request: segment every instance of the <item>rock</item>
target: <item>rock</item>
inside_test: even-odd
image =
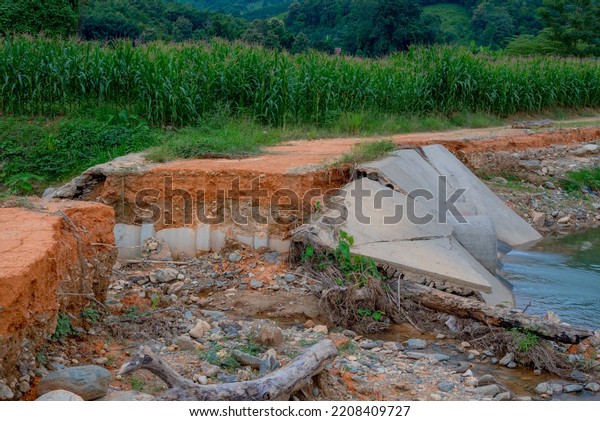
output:
[[[362,349],[370,350],[375,348],[379,348],[383,346],[383,341],[378,341],[366,340],[368,341],[363,341],[359,344]]]
[[[584,386],[580,384],[568,384],[570,385],[566,385],[563,387],[563,391],[566,393],[574,393],[581,392],[583,389],[584,391]]]
[[[198,339],[203,337],[210,331],[211,327],[207,322],[201,319],[199,319],[195,326],[191,329],[189,333],[192,338]]]
[[[106,357],[101,357],[97,358],[93,358],[91,361],[94,365],[99,365],[101,366],[107,364],[108,360],[108,358]]]
[[[181,335],[174,340],[174,345],[176,345],[180,350],[185,351],[193,351],[197,348],[195,344],[189,337],[185,335]]]
[[[383,348],[387,350],[394,351],[403,351],[404,349],[404,347],[398,342],[388,341],[390,342],[384,342],[383,344]]]
[[[31,387],[28,381],[23,381],[19,383],[17,387],[19,391],[20,392],[24,394],[30,391],[31,389]]]
[[[155,271],[149,275],[150,281],[153,283],[166,283],[172,281],[176,279],[179,273],[176,269],[170,268],[162,268]]]
[[[450,382],[442,382],[437,384],[438,389],[439,389],[444,392],[449,392],[453,390],[454,388],[454,384]]]
[[[500,393],[500,389],[498,385],[492,384],[493,385],[489,385],[478,387],[473,390],[474,392],[475,393],[480,395],[485,396],[493,397]]]
[[[238,262],[242,260],[242,255],[237,252],[231,252],[228,257],[229,261],[234,263]]]
[[[587,144],[575,150],[573,153],[576,156],[583,156],[588,154],[592,154],[598,152],[599,146],[595,144]]]
[[[498,393],[494,398],[494,400],[499,401],[510,401],[511,399],[511,393],[509,392]]]
[[[14,394],[12,390],[6,385],[2,382],[0,380],[0,401],[3,400],[9,400],[14,398]]]
[[[460,375],[463,377],[472,377],[473,375],[473,373],[471,369],[469,369]]]
[[[410,349],[423,349],[427,348],[427,343],[425,340],[419,339],[408,339],[407,344],[407,348]]]
[[[150,401],[154,399],[153,395],[148,394],[137,391],[132,390],[130,391],[118,391],[112,392],[101,398],[97,401]]]
[[[466,377],[464,380],[464,382],[465,386],[470,387],[477,387],[478,385],[478,381],[476,378],[472,377]]]
[[[200,368],[203,374],[208,377],[214,377],[218,375],[220,371],[220,368],[207,362],[202,362],[200,366]]]
[[[208,380],[207,376],[203,375],[201,375],[197,377],[197,382],[201,384],[201,385],[205,385],[208,384]]]
[[[553,395],[553,389],[550,384],[551,383],[545,382],[541,382],[543,383],[540,383],[536,386],[535,391],[536,393],[541,395],[544,394],[549,395]]]
[[[341,333],[344,335],[351,338],[355,338],[357,335],[354,331],[350,330],[345,330]]]
[[[445,361],[449,361],[450,360],[450,356],[446,355],[447,354],[436,353],[432,356],[438,361],[441,362]]]
[[[461,341],[460,347],[465,349],[470,348],[471,348],[471,344],[469,342],[463,341],[462,343]]]
[[[563,387],[561,384],[555,383],[550,383],[549,385],[552,390],[554,394],[559,394],[563,392]]]
[[[578,382],[585,383],[588,381],[588,376],[585,375],[585,374],[578,370],[574,370],[570,373],[570,377],[573,379]]]
[[[64,390],[55,390],[44,394],[37,398],[36,401],[84,401],[81,397],[71,392]]]
[[[506,365],[507,368],[512,369],[516,368],[517,366],[517,364],[513,361],[512,361]]]
[[[570,222],[571,218],[569,215],[559,218],[557,222],[560,224],[566,224]]]
[[[317,325],[313,327],[313,332],[323,334],[321,335],[326,335],[328,334],[328,330],[327,326],[323,325]]]
[[[38,391],[41,395],[56,390],[64,390],[69,391],[78,395],[85,400],[94,400],[106,396],[111,379],[111,374],[106,368],[90,365],[85,366],[72,367],[50,373],[40,381]]]
[[[260,281],[253,279],[250,282],[250,288],[255,289],[259,289],[263,287],[264,283]]]
[[[508,180],[502,177],[497,176],[492,179],[492,181],[498,184],[504,185],[508,184]]]
[[[478,383],[480,386],[484,386],[497,383],[496,382],[496,380],[494,376],[490,374],[486,374],[479,378]]]
[[[274,264],[278,264],[279,262],[280,256],[281,256],[279,252],[269,252],[264,255],[264,259],[267,263]]]
[[[596,393],[600,391],[600,384],[595,382],[592,382],[585,385],[585,390]]]
[[[315,325],[313,321],[313,320],[310,319],[308,320],[304,323],[304,327],[308,329],[313,328]]]
[[[561,322],[560,317],[551,311],[550,310],[544,315],[543,319],[551,323],[558,324]]]
[[[510,352],[512,353],[507,353],[499,362],[500,365],[506,366],[510,363],[514,361],[514,353]]]
[[[533,226],[537,228],[541,228],[544,226],[545,222],[545,214],[541,212],[533,211],[531,215],[532,219]]]
[[[284,278],[286,282],[295,282],[296,280],[296,276],[293,274],[287,273],[289,274],[285,274]]]
[[[283,343],[284,339],[282,330],[279,327],[269,325],[263,326],[260,330],[259,335],[258,342],[265,345],[277,347]]]
[[[550,181],[545,181],[543,184],[543,185],[545,188],[553,190],[557,188],[556,187],[554,183]]]

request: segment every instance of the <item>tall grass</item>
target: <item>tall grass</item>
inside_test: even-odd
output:
[[[344,57],[333,57],[314,52],[298,55],[270,51],[237,43],[214,41],[210,43],[173,45],[157,43],[134,47],[129,42],[120,42],[107,46],[70,40],[10,38],[0,44],[0,112],[15,115],[61,115],[72,110],[109,104],[142,117],[156,125],[192,125],[208,115],[225,112],[231,115],[249,117],[259,122],[277,126],[304,123],[323,125],[345,113],[384,113],[402,115],[450,114],[456,112],[480,112],[503,116],[519,112],[538,112],[555,107],[579,108],[600,106],[600,67],[598,61],[591,60],[544,58],[519,59],[475,54],[460,48],[417,48],[379,60],[362,60]]]

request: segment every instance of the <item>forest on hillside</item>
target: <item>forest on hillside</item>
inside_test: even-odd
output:
[[[148,0],[0,0],[0,33],[22,32],[64,36],[77,34],[86,40],[105,40],[127,38],[142,42],[157,40],[175,41],[206,40],[216,37],[232,40],[241,40],[274,49],[286,49],[293,52],[315,49],[331,53],[339,49],[345,54],[374,57],[408,49],[410,45],[457,44],[474,48],[504,49],[511,54],[525,54],[600,55],[600,0],[448,0],[444,2],[432,0],[241,0],[180,0],[176,2]]]

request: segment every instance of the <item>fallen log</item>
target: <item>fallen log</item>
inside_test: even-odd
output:
[[[337,349],[331,340],[323,340],[311,347],[284,367],[269,374],[259,379],[241,382],[205,385],[198,385],[180,375],[163,361],[147,347],[143,347],[130,361],[121,367],[119,375],[127,374],[139,369],[146,369],[154,374],[166,383],[169,389],[154,399],[165,401],[247,401],[270,400],[287,400],[293,394],[310,385],[314,376],[320,373],[325,366],[337,356]]]
[[[489,325],[509,329],[515,328],[533,333],[544,339],[567,344],[579,344],[583,339],[593,336],[593,332],[551,322],[537,316],[529,315],[511,309],[500,307],[491,307],[480,301],[451,294],[405,280],[400,280],[400,291],[410,296],[410,299],[426,307],[434,310],[464,318],[471,318]]]

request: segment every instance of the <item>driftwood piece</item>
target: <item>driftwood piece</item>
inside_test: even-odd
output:
[[[402,280],[400,286],[402,293],[408,294],[412,300],[426,307],[434,310],[464,318],[471,318],[491,326],[506,328],[516,328],[530,331],[544,339],[569,344],[577,344],[583,339],[593,336],[593,332],[550,322],[540,317],[529,315],[509,309],[500,307],[492,307],[476,300],[462,297],[444,292],[408,281]]]
[[[323,340],[311,347],[284,367],[259,379],[241,382],[206,385],[198,385],[189,380],[184,378],[163,361],[147,347],[143,347],[141,351],[128,362],[121,367],[119,374],[123,375],[139,369],[146,369],[156,375],[168,385],[169,389],[154,400],[179,401],[246,401],[269,400],[286,400],[294,393],[310,385],[313,377],[321,372],[326,365],[337,356],[337,349],[331,340]]]

